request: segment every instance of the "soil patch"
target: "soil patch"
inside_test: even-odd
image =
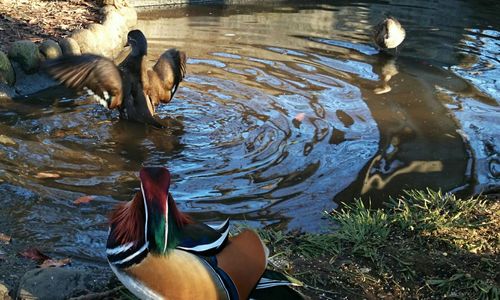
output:
[[[87,27],[88,24],[100,22],[102,16],[98,1],[92,0],[74,0],[54,1],[32,0],[2,0],[0,3],[0,50],[7,52],[10,44],[17,40],[29,40],[36,42],[49,38],[56,39],[70,35],[74,30]]]

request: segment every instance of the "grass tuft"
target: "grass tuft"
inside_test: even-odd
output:
[[[337,212],[333,212],[331,215],[332,220],[340,226],[335,235],[335,239],[344,244],[348,244],[354,254],[373,259],[378,256],[378,249],[382,247],[386,242],[390,232],[388,220],[388,216],[384,211],[367,209],[361,200],[356,200],[353,205],[344,204],[344,208]]]
[[[397,199],[389,199],[388,206],[392,214],[393,223],[399,225],[402,230],[422,232],[436,230],[441,228],[450,227],[473,226],[481,222],[480,217],[478,221],[478,213],[486,207],[486,201],[480,198],[457,199],[455,195],[450,193],[443,193],[439,191],[428,190],[424,191],[405,191],[405,195]]]

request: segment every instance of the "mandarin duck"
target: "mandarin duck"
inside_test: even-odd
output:
[[[185,53],[176,49],[169,49],[162,54],[152,69],[148,68],[146,59],[147,51],[147,39],[139,29],[128,32],[127,41],[127,46],[124,59],[117,65],[110,59],[95,54],[85,54],[78,56],[71,55],[48,61],[44,63],[43,69],[52,77],[68,87],[80,91],[85,91],[91,95],[102,105],[110,109],[117,108],[120,113],[120,118],[150,124],[161,127],[160,123],[155,117],[155,107],[160,103],[168,103],[173,97],[180,83],[184,79],[186,64],[186,57]]]
[[[141,299],[247,299],[255,294],[262,294],[262,290],[276,287],[283,288],[292,284],[282,276],[275,276],[280,273],[266,270],[268,250],[256,233],[250,230],[245,230],[233,237],[229,237],[229,219],[218,226],[211,226],[196,222],[190,217],[178,209],[172,196],[169,191],[171,177],[169,171],[162,167],[143,167],[140,172],[140,190],[130,202],[119,205],[110,215],[110,228],[107,244],[106,254],[112,270],[127,289]],[[291,288],[285,295],[301,299],[301,295]],[[271,276],[263,276],[264,273]]]
[[[376,45],[381,49],[390,49],[395,48],[401,44],[405,38],[406,33],[405,30],[397,19],[391,16],[388,16],[380,22],[374,27],[373,35],[373,39]]]

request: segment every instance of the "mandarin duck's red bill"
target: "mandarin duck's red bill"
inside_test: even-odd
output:
[[[153,68],[148,68],[146,59],[147,51],[147,41],[143,33],[138,30],[128,32],[128,43],[130,47],[122,61],[118,66],[111,60],[101,56],[90,54],[86,54],[79,56],[66,56],[53,60],[46,61],[43,66],[45,72],[66,86],[79,91],[84,91],[93,96],[97,102],[110,109],[117,108],[120,112],[120,118],[160,126],[155,117],[155,108],[160,102],[166,103],[171,100],[184,76],[186,67],[186,53],[171,48],[162,54]]]
[[[140,170],[141,189],[130,202],[121,205],[112,213],[106,253],[111,267],[118,278],[131,292],[141,299],[248,299],[252,292],[262,293],[263,289],[292,284],[288,280],[274,276],[263,277],[267,263],[267,249],[257,234],[250,230],[246,230],[233,237],[229,237],[229,220],[216,227],[196,222],[187,215],[179,211],[172,196],[169,192],[170,174],[166,168],[147,167]]]

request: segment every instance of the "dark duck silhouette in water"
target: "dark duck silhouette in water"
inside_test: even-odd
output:
[[[80,91],[85,91],[93,96],[101,104],[110,109],[118,109],[122,119],[151,124],[158,127],[163,127],[155,116],[155,109],[161,103],[167,103],[171,101],[180,83],[184,78],[186,66],[186,57],[185,53],[176,49],[169,49],[162,54],[152,69],[148,68],[146,59],[147,51],[147,39],[139,29],[128,32],[127,42],[128,46],[125,58],[117,65],[111,60],[98,55],[88,54],[77,56],[66,56],[53,60],[47,61],[44,65],[44,71],[67,87]]]
[[[384,50],[396,48],[402,43],[405,38],[406,33],[405,30],[397,19],[391,16],[388,16],[380,22],[374,27],[373,35],[373,39],[375,43],[379,48]]]

